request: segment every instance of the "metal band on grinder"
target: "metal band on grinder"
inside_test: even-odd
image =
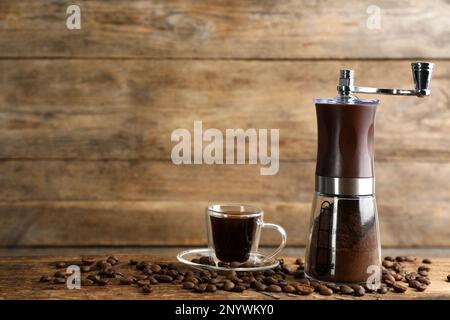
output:
[[[375,192],[375,178],[344,178],[332,177],[316,176],[316,191],[322,194],[330,195],[345,196],[354,196],[373,195]]]

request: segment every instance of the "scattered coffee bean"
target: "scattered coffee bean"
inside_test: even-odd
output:
[[[382,280],[392,282],[392,283],[396,281],[392,274],[386,274],[382,276]]]
[[[430,259],[426,258],[422,260],[422,263],[427,264],[432,264],[432,261]]]
[[[235,286],[234,282],[230,281],[231,280],[226,280],[223,286],[223,290],[228,291],[229,291],[233,290]]]
[[[366,284],[364,287],[365,292],[370,293],[372,293],[376,291],[376,287],[373,285]]]
[[[125,277],[120,279],[120,284],[125,285],[130,285],[134,283],[133,278],[131,277]]]
[[[385,260],[394,262],[392,261],[396,261],[395,260],[394,258],[390,256],[387,256],[383,259]]]
[[[332,283],[330,283],[326,284],[327,287],[333,291],[333,293],[337,293],[341,290],[340,289],[336,284]]]
[[[408,283],[409,287],[414,288],[416,288],[420,285],[422,284],[420,282],[416,280],[413,280]]]
[[[305,274],[306,273],[302,270],[298,270],[294,273],[294,277],[297,279],[302,279],[306,277]]]
[[[389,260],[383,260],[382,264],[385,268],[389,268],[388,269],[393,267],[394,266],[394,262]]]
[[[96,275],[89,275],[87,278],[87,279],[92,281],[95,282],[99,281],[100,280],[100,276]]]
[[[331,289],[324,285],[321,285],[319,289],[319,293],[320,295],[329,296],[333,294],[333,291]]]
[[[424,277],[428,276],[428,272],[424,270],[422,270],[418,272],[420,276],[424,276]]]
[[[427,289],[427,285],[422,283],[418,283],[420,284],[415,288],[417,291],[422,292],[426,290]]]
[[[419,273],[421,271],[425,271],[429,272],[431,268],[429,266],[421,265],[423,266],[419,266],[418,269]]]
[[[200,293],[202,293],[206,291],[206,289],[207,285],[205,284],[200,284],[195,286],[193,287],[195,288],[193,288],[195,292]]]
[[[83,257],[81,260],[82,264],[86,266],[90,266],[94,264],[95,264],[96,260],[94,258],[90,257]]]
[[[232,268],[238,268],[242,265],[240,264],[242,263],[234,261],[232,262],[231,262],[229,266]]]
[[[209,292],[216,292],[217,290],[217,289],[216,285],[212,284],[208,284],[206,287],[206,291]]]
[[[139,286],[142,287],[146,285],[150,285],[150,280],[139,280],[135,283]]]
[[[285,286],[281,289],[285,292],[288,293],[295,293],[297,291],[295,287],[292,285],[289,284]]]
[[[173,280],[173,278],[172,277],[168,275],[163,275],[157,274],[152,276],[159,282],[172,282]]]
[[[412,273],[408,273],[405,275],[405,279],[408,283],[409,282],[416,279],[417,277],[417,273],[415,272],[410,272]]]
[[[416,257],[412,256],[408,255],[410,256],[406,256],[406,261],[409,262],[414,262],[416,259]]]
[[[56,277],[58,278],[54,278],[53,283],[56,284],[65,284],[66,282],[66,278]]]
[[[381,287],[377,289],[377,293],[382,294],[386,294],[388,292],[388,288],[385,286],[381,286]]]
[[[142,287],[143,292],[147,294],[152,292],[153,290],[151,286],[150,285],[146,285]]]
[[[363,287],[359,285],[353,287],[354,291],[354,295],[358,297],[364,296],[365,295],[365,291]]]
[[[299,294],[304,295],[308,295],[314,292],[316,290],[313,287],[305,284],[300,284],[296,286],[296,288]]]
[[[416,280],[423,284],[428,285],[432,284],[431,283],[431,280],[430,282],[429,278],[422,276],[418,277],[417,276]]]
[[[404,262],[406,259],[406,257],[404,256],[398,256],[395,258],[397,262]]]
[[[238,292],[242,292],[247,289],[246,288],[244,285],[239,284],[237,285],[236,285],[234,289],[233,290],[233,291]]]
[[[55,267],[59,269],[63,268],[67,268],[65,267],[67,266],[65,262],[57,262],[55,265]]]
[[[66,271],[58,271],[54,273],[54,277],[57,278],[66,278],[67,276],[67,275]]]
[[[277,285],[272,284],[270,285],[266,288],[267,293],[268,292],[270,292],[277,293],[282,291],[282,288],[281,287]]]
[[[81,279],[81,286],[92,286],[94,283],[95,282],[89,279]]]
[[[103,279],[99,279],[96,283],[98,284],[96,285],[103,286],[104,286],[108,284],[110,280],[105,278],[101,278]]]
[[[84,265],[80,267],[80,271],[83,273],[86,273],[91,271],[91,267],[87,265]]]
[[[266,270],[264,272],[264,276],[268,277],[271,276],[275,275],[275,271],[271,269]]]
[[[305,264],[304,258],[301,257],[296,259],[295,264],[296,264],[301,266]]]
[[[393,288],[395,292],[400,293],[404,293],[407,289],[406,287],[398,283],[395,283],[392,285],[392,289]]]
[[[52,277],[48,276],[43,276],[40,278],[40,282],[48,282],[52,280]]]
[[[399,281],[403,280],[403,276],[399,273],[394,273],[392,274],[393,278],[397,281]]]
[[[192,283],[194,282],[186,281],[188,282],[184,282],[182,286],[184,288],[182,289],[187,289],[189,290],[194,288],[196,284]]]
[[[255,285],[254,284],[254,288],[258,291],[265,291],[267,289],[267,285],[265,285],[265,284],[258,281],[257,281]]]
[[[340,293],[346,295],[352,295],[354,293],[354,289],[347,285],[341,285],[340,288]]]

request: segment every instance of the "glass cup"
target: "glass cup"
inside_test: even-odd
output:
[[[271,254],[265,257],[263,261],[273,259],[285,246],[287,237],[285,231],[281,226],[263,221],[264,210],[251,206],[241,205],[214,204],[206,208],[206,220],[208,240],[208,245],[210,250],[211,256],[215,263],[222,262],[238,262],[242,263],[247,262],[257,263],[262,261],[252,261],[252,253],[258,253],[259,242],[262,228],[274,229],[280,233],[281,237],[281,243],[277,249]]]

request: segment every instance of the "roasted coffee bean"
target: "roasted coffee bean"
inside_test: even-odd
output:
[[[52,280],[52,277],[48,276],[43,276],[40,278],[40,282],[48,282]]]
[[[278,284],[278,280],[273,277],[267,277],[264,279],[264,283],[267,285]]]
[[[382,294],[386,294],[388,292],[388,288],[385,286],[381,286],[381,287],[377,289],[377,293]]]
[[[258,291],[265,291],[267,289],[267,285],[264,284],[264,283],[257,281],[253,284],[253,288],[257,290]]]
[[[146,285],[142,287],[142,291],[147,294],[151,293],[153,290],[151,286],[150,285]]]
[[[216,292],[217,290],[217,289],[216,285],[212,284],[208,284],[206,287],[206,291],[209,292]]]
[[[82,264],[86,266],[90,266],[94,264],[95,264],[96,260],[94,258],[90,257],[83,257],[81,260]]]
[[[320,295],[329,296],[333,294],[333,291],[331,289],[324,285],[321,285],[319,289],[319,293]]]
[[[376,289],[375,285],[371,284],[372,285],[366,284],[364,287],[365,292],[368,293],[372,293],[376,291]]]
[[[172,276],[170,277],[176,278],[178,275],[178,271],[173,269],[169,269],[169,272],[168,270],[167,275]]]
[[[415,288],[417,291],[422,292],[426,290],[427,289],[427,285],[422,283],[418,283],[420,284]]]
[[[422,270],[417,273],[421,276],[425,276],[423,277],[428,276],[428,272],[424,270]]]
[[[144,270],[146,266],[151,265],[147,262],[143,261],[140,262],[136,264],[136,269],[139,270]]]
[[[336,293],[340,291],[339,287],[336,284],[332,283],[327,283],[326,286],[334,292],[332,293]]]
[[[130,285],[134,283],[133,278],[131,277],[125,277],[120,279],[120,284],[125,285]],[[145,280],[140,280],[143,281]]]
[[[394,266],[394,262],[389,260],[383,260],[382,264],[383,266],[384,267],[389,269],[393,267]]]
[[[400,281],[403,280],[403,276],[399,273],[393,273],[392,275],[396,281]]]
[[[244,285],[240,284],[238,284],[238,286],[237,284],[233,290],[235,292],[242,292],[246,290],[246,287]]]
[[[316,290],[313,287],[305,284],[300,284],[296,286],[296,288],[299,294],[304,295],[308,295],[314,292]]]
[[[189,290],[194,288],[196,284],[195,284],[192,282],[187,281],[189,282],[184,282],[182,286],[183,289],[187,289]]]
[[[81,286],[92,286],[94,283],[95,282],[89,279],[81,279]]]
[[[299,279],[297,282],[300,284],[304,284],[309,286],[310,284],[310,283],[309,279],[305,278],[301,278],[303,279]]]
[[[281,287],[277,285],[272,284],[270,285],[266,288],[267,293],[268,292],[273,292],[275,293],[283,291]]]
[[[300,265],[300,266],[304,265],[305,261],[304,262],[304,258],[300,257],[301,258],[297,258],[295,262],[295,264]]]
[[[66,271],[58,271],[54,273],[54,277],[57,278],[66,278],[67,276],[67,275]]]
[[[384,280],[384,282],[388,287],[392,287],[394,285],[395,281],[388,280]]]
[[[55,277],[57,278],[54,278],[53,283],[56,284],[65,284],[66,282],[66,278],[59,277]]]
[[[106,278],[103,278],[99,279],[96,283],[98,284],[96,285],[103,286],[104,286],[108,284],[110,280]]]
[[[147,275],[137,275],[133,278],[136,278],[136,281],[141,280],[145,280],[149,278],[149,276]]]
[[[405,275],[405,280],[408,282],[416,279],[417,278],[417,274],[416,272],[412,272]]]
[[[229,263],[221,261],[220,260],[217,264],[218,266],[224,268],[228,268],[230,267]]]
[[[207,285],[205,284],[198,284],[200,285],[195,285],[193,289],[194,291],[198,293],[202,293],[206,291],[206,289]]]
[[[95,282],[96,282],[102,278],[98,275],[92,275],[92,274],[88,276],[87,279],[92,281]]]
[[[244,276],[240,279],[245,283],[249,283],[250,284],[256,281],[256,279],[252,276]]]
[[[109,262],[113,267],[116,263],[117,265],[117,261],[113,259],[109,258],[107,260],[108,264]]]
[[[418,267],[418,271],[425,271],[429,272],[431,268],[428,266],[422,265]]]
[[[432,264],[432,261],[430,259],[426,258],[422,260],[422,263],[428,264]]]
[[[386,274],[382,276],[383,281],[387,281],[394,282],[396,281],[392,274]]]
[[[156,264],[154,264],[150,266],[150,270],[154,273],[158,273],[161,272],[161,268],[162,269],[160,265]]]
[[[430,282],[429,278],[422,276],[418,277],[417,276],[416,280],[423,284],[428,285],[432,284],[431,283],[431,280]]]
[[[213,261],[210,257],[204,256],[202,258],[201,256],[199,260],[200,264],[206,265],[210,265],[211,261],[212,263]]]
[[[97,261],[96,265],[98,268],[102,268],[111,267],[111,265],[105,260],[101,260]]]
[[[141,287],[146,285],[150,285],[150,280],[138,280],[136,283],[137,285]]]
[[[242,265],[240,264],[242,263],[234,261],[230,263],[230,267],[233,268],[238,268]]]
[[[320,289],[321,284],[319,282],[315,281],[310,281],[310,286],[312,286],[315,290],[317,293]]]
[[[230,281],[231,280],[227,280],[224,282],[223,289],[223,290],[228,291],[229,291],[233,290],[235,286],[234,282]]]
[[[385,258],[384,256],[384,260],[391,261],[392,261],[392,262],[396,260],[394,258],[390,256],[386,256]]]
[[[195,277],[193,276],[189,276],[190,277],[186,277],[184,280],[184,282],[191,282],[195,284],[193,285],[199,284],[199,280]]]
[[[392,288],[393,288],[395,292],[399,293],[403,293],[408,290],[407,289],[406,287],[398,283],[394,283],[392,286]]]
[[[397,256],[396,259],[397,262],[404,262],[406,259],[406,257],[404,256]]]
[[[341,285],[340,288],[340,293],[346,295],[352,295],[354,293],[354,289],[347,285]]]
[[[163,269],[168,269],[169,263],[167,262],[156,262],[156,264],[157,264]]]
[[[264,276],[268,277],[271,276],[275,275],[275,271],[271,269],[266,270],[264,272]]]
[[[67,264],[64,262],[57,262],[55,265],[55,267],[59,269],[64,268],[66,268]]]
[[[302,270],[297,270],[294,274],[294,278],[299,279],[305,278],[306,276],[305,277],[305,272]]]
[[[130,265],[137,265],[138,263],[138,261],[136,260],[130,259],[128,263]]]
[[[282,266],[282,270],[281,270],[284,274],[288,275],[295,274],[293,273],[297,270],[296,269],[294,266],[289,265],[286,265],[286,264]]]
[[[422,284],[420,282],[416,280],[413,280],[408,283],[409,287],[414,288],[418,287],[418,286]]]
[[[363,287],[359,285],[354,285],[356,286],[353,286],[354,291],[354,295],[358,297],[364,296],[365,295],[365,291]]]
[[[410,256],[406,256],[406,261],[409,262],[414,262],[416,259],[416,257],[412,256],[408,255]]]
[[[292,285],[289,284],[285,286],[281,289],[285,292],[288,293],[295,293],[297,291],[295,287]]]
[[[152,276],[159,282],[169,282],[173,281],[173,278],[171,276],[167,275],[161,275],[157,274]]]
[[[91,267],[87,265],[84,265],[80,267],[80,271],[83,273],[86,273],[91,271]]]
[[[447,276],[447,281],[449,281],[450,283],[450,274],[448,275]]]

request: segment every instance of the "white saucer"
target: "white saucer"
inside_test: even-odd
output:
[[[246,266],[242,265],[236,268],[226,267],[214,265],[209,265],[192,262],[193,259],[198,259],[202,257],[210,257],[211,253],[210,249],[206,248],[202,249],[192,249],[180,252],[177,255],[177,260],[182,263],[189,266],[197,268],[207,269],[219,271],[228,271],[232,270],[237,271],[246,271],[250,272],[261,271],[269,269],[273,269],[279,265],[279,261],[274,258],[267,260],[263,254],[259,253],[251,253],[250,256],[249,261],[253,261],[251,266]]]

